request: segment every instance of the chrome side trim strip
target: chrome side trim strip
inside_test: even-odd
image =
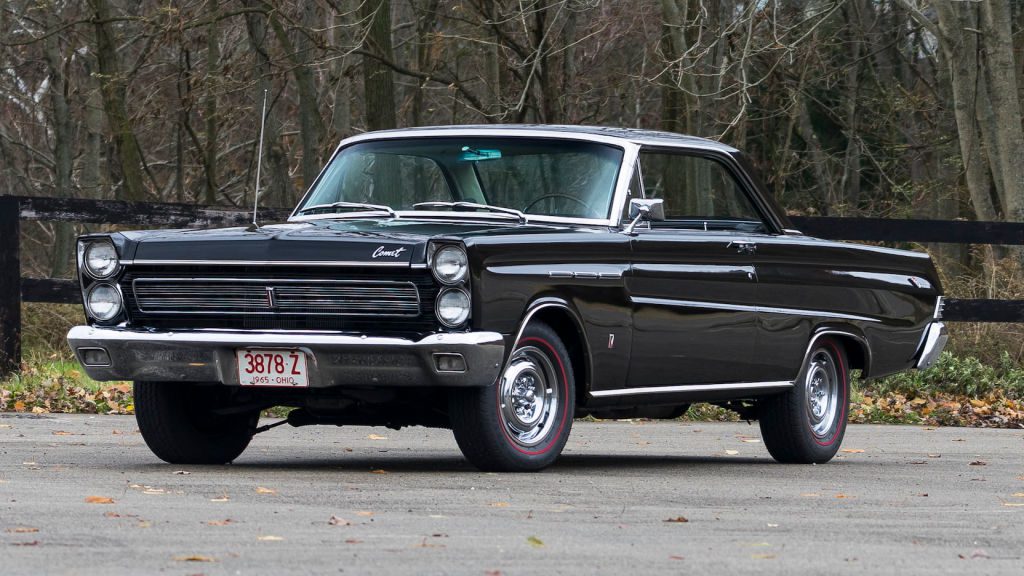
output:
[[[870,322],[881,322],[877,319],[863,316],[816,310],[810,310],[776,307],[769,307],[711,302],[644,297],[630,297],[634,303],[664,306],[671,306],[733,311],[737,311],[805,316],[851,320]]]
[[[770,381],[764,382],[728,383],[724,384],[699,384],[672,386],[650,387],[594,391],[590,393],[594,398],[667,393],[692,392],[702,392],[744,390],[758,391],[773,390],[782,390],[793,387],[793,382],[787,381]]]
[[[416,268],[426,267],[424,265],[418,265],[405,262],[399,262],[347,261],[269,261],[247,260],[168,260],[136,259],[134,260],[121,260],[122,265],[204,265],[237,266],[313,266],[364,267]]]

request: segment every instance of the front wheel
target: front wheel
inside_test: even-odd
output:
[[[188,383],[135,382],[133,388],[136,418],[144,440],[154,454],[166,462],[176,464],[223,464],[232,461],[242,453],[250,442],[258,420],[259,412],[255,410],[240,413],[218,414],[215,409],[229,406],[228,389],[222,386],[205,386]]]
[[[846,430],[850,388],[847,358],[842,344],[835,339],[826,337],[816,342],[807,358],[794,387],[785,393],[760,400],[758,415],[763,440],[767,449],[777,461],[785,463],[824,463],[832,459],[838,450]]]
[[[554,330],[542,323],[533,323],[526,328],[498,381],[486,387],[452,391],[450,406],[450,417],[455,438],[464,455],[474,465],[484,471],[536,471],[551,465],[559,456],[570,434],[575,406],[575,392],[573,368],[566,348]]]

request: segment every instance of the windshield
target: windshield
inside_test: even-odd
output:
[[[436,137],[399,139],[359,143],[345,148],[335,156],[295,213],[301,216],[353,212],[428,211],[474,212],[516,218],[516,214],[578,218],[605,219],[609,217],[623,150],[604,144],[565,140],[499,137]]]

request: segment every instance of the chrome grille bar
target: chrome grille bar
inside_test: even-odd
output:
[[[418,287],[413,282],[403,281],[300,279],[154,278],[141,277],[132,280],[132,290],[139,311],[146,314],[178,315],[201,314],[217,314],[240,315],[260,314],[416,317],[420,315],[420,297]]]

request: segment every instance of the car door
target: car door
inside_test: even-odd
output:
[[[644,197],[663,198],[667,221],[640,224],[631,243],[632,261],[626,285],[633,311],[633,336],[628,382],[629,387],[652,387],[758,381],[756,346],[757,324],[756,281],[750,232],[757,230],[758,215],[740,184],[724,164],[712,156],[660,149],[641,150],[639,166]]]

